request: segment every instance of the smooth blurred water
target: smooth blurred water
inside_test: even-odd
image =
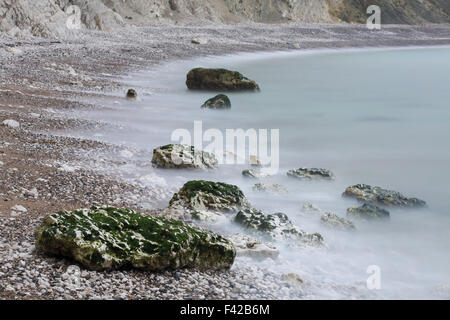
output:
[[[172,131],[178,128],[193,129],[193,120],[203,120],[203,128],[234,129],[280,129],[280,174],[267,182],[284,184],[290,192],[284,196],[270,196],[253,192],[252,185],[256,182],[241,177],[242,166],[223,165],[215,172],[198,172],[155,170],[150,168],[128,169],[130,177],[154,172],[165,179],[169,186],[180,187],[186,180],[201,178],[238,184],[255,206],[268,212],[286,212],[297,225],[309,232],[322,232],[329,249],[283,249],[280,261],[249,262],[244,259],[238,263],[258,264],[278,273],[296,272],[306,280],[306,298],[433,298],[433,287],[450,285],[450,204],[450,142],[450,48],[417,48],[413,49],[322,51],[236,55],[224,57],[211,57],[166,64],[147,71],[126,76],[123,80],[137,88],[141,95],[139,102],[115,98],[92,101],[110,108],[107,112],[90,112],[83,117],[119,124],[125,129],[95,132],[98,139],[151,151],[155,147],[169,143]],[[357,203],[340,197],[346,187],[358,183],[377,185],[428,201],[429,209],[408,211],[391,210],[391,221],[384,223],[357,223],[358,232],[348,233],[330,230],[321,226],[317,216],[309,217],[301,213],[302,203],[311,202],[324,209],[345,217],[345,209]],[[240,71],[261,85],[261,93],[229,93],[233,108],[227,111],[201,110],[200,106],[212,93],[187,91],[184,77],[190,68],[199,67],[223,67]],[[328,168],[336,174],[336,181],[329,183],[296,181],[285,176],[286,170],[303,166]],[[366,270],[369,265],[378,265],[381,269],[381,290],[371,291],[366,288]],[[227,224],[213,227],[226,233],[235,231],[235,226]],[[450,298],[450,287],[443,295],[438,297]],[[82,134],[92,137],[93,132]],[[143,160],[130,158],[130,162]],[[167,204],[168,198],[160,206]]]

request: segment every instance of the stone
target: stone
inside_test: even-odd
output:
[[[182,210],[195,211],[235,212],[242,208],[246,208],[251,205],[239,187],[225,183],[199,180],[194,180],[186,183],[172,198],[169,203],[169,208]]]
[[[349,231],[355,230],[356,228],[353,222],[338,216],[336,214],[330,213],[325,213],[325,214],[321,216],[320,221],[322,224],[328,227],[340,230]]]
[[[256,82],[245,77],[240,72],[223,69],[196,68],[189,71],[187,75],[186,85],[191,90],[200,90],[223,91],[259,91],[260,89]]]
[[[191,41],[191,43],[195,44],[199,44],[201,45],[206,44],[208,43],[208,39],[204,38],[193,38]]]
[[[326,169],[314,168],[298,168],[300,169],[290,170],[287,173],[288,176],[303,180],[334,180],[334,174],[330,171]]]
[[[238,258],[240,256],[250,257],[256,259],[264,259],[269,258],[274,259],[278,258],[280,253],[278,249],[274,245],[270,243],[264,243],[258,240],[242,234],[235,234],[227,237],[235,246]]]
[[[15,129],[20,127],[20,123],[15,120],[9,119],[2,121],[2,125]]]
[[[343,194],[344,197],[348,197],[355,198],[360,201],[365,203],[369,203],[377,205],[382,205],[395,207],[412,208],[420,208],[426,206],[426,202],[422,200],[415,198],[409,198],[403,195],[398,192],[384,189],[363,184],[358,184],[353,186],[348,187]]]
[[[214,97],[209,99],[203,104],[201,108],[208,109],[229,109],[231,108],[231,104],[230,100],[227,96],[223,94],[219,94]]]
[[[256,209],[252,208],[250,209],[244,209],[238,212],[234,219],[236,223],[241,225],[254,233],[273,240],[293,240],[316,245],[320,245],[323,241],[323,237],[319,233],[308,234],[298,229],[290,220],[287,215],[283,213],[268,214]]]
[[[288,191],[284,186],[277,184],[270,184],[258,183],[253,186],[253,190],[255,191],[262,192],[280,194],[286,194],[289,192]]]
[[[132,89],[129,89],[127,92],[126,97],[129,99],[137,99],[138,95],[136,90]]]
[[[263,168],[259,169],[247,169],[242,171],[242,174],[244,177],[256,179],[261,179],[266,178],[272,176]]]
[[[367,204],[364,204],[360,207],[354,207],[347,209],[347,216],[353,218],[369,220],[389,219],[390,215],[389,211],[371,204]]]
[[[232,243],[216,233],[192,227],[181,221],[146,215],[127,209],[121,209],[110,207],[93,207],[89,209],[84,209],[72,211],[64,211],[46,216],[41,225],[35,232],[36,248],[43,252],[72,259],[91,270],[103,270],[127,268],[134,268],[151,271],[158,271],[166,269],[193,268],[218,270],[231,268],[237,251]]]
[[[191,212],[191,217],[196,220],[209,223],[216,223],[220,221],[224,221],[226,218],[224,214],[220,212],[212,211],[198,210],[200,211],[195,211]]]
[[[313,204],[309,203],[305,203],[302,207],[302,212],[309,214],[321,214],[323,211],[319,208]]]
[[[192,146],[177,144],[170,144],[154,149],[153,153],[152,164],[158,168],[175,169],[173,168],[182,169],[201,169],[205,170],[210,169],[214,169],[218,167],[218,161],[214,155],[215,154],[197,150]]]
[[[282,280],[294,286],[301,286],[304,284],[304,280],[297,274],[293,273],[289,273],[287,274],[283,274],[281,277]]]

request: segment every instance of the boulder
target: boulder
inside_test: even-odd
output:
[[[152,164],[157,167],[171,169],[175,168],[182,169],[214,169],[218,167],[218,161],[212,153],[197,150],[192,146],[177,144],[170,144],[154,149],[153,153]]]
[[[368,220],[389,219],[390,215],[389,211],[371,204],[364,204],[360,207],[354,207],[347,209],[347,216],[353,218]]]
[[[247,169],[242,171],[242,174],[244,177],[256,179],[261,179],[266,178],[271,176],[269,173],[264,170],[264,168],[260,168],[262,169]]]
[[[289,170],[287,173],[288,176],[303,180],[334,180],[334,174],[330,171],[326,169],[314,168],[301,168],[297,169]]]
[[[280,252],[273,244],[269,243],[264,243],[260,241],[243,234],[236,234],[227,237],[234,245],[236,249],[237,256],[244,256],[253,258],[258,259],[263,259],[268,258],[275,259],[279,256]]]
[[[201,108],[212,109],[229,109],[231,108],[231,104],[230,100],[227,96],[223,94],[219,94],[214,97],[209,99],[203,104]]]
[[[229,269],[233,264],[236,252],[233,244],[221,236],[212,232],[192,227],[180,221],[146,215],[131,210],[108,207],[94,207],[73,211],[64,211],[46,216],[41,225],[35,233],[36,248],[47,253],[73,259],[89,269],[94,270],[102,270],[126,268],[131,267],[151,271],[182,268],[215,269]]]
[[[195,44],[199,44],[201,45],[206,44],[208,43],[208,39],[204,38],[193,38],[191,41],[191,43]]]
[[[199,210],[197,211],[192,211],[191,214],[192,219],[208,223],[216,223],[220,221],[224,221],[226,218],[224,214],[220,212],[215,211],[211,211]]]
[[[322,244],[323,240],[322,236],[318,233],[308,234],[298,229],[290,220],[285,213],[266,214],[259,210],[251,208],[252,209],[244,209],[238,212],[234,220],[237,223],[259,235],[274,240],[281,240],[279,239],[289,240],[316,245]]]
[[[415,208],[426,207],[426,202],[422,200],[415,198],[409,198],[395,191],[386,190],[379,187],[373,187],[368,185],[362,184],[358,184],[353,186],[348,187],[343,194],[343,196],[355,198],[362,202],[369,203],[377,205],[382,205],[396,207]]]
[[[187,75],[186,85],[191,90],[199,90],[222,91],[259,91],[259,87],[256,82],[245,77],[240,72],[223,69],[196,68],[189,71]]]
[[[137,99],[138,96],[136,90],[132,89],[129,89],[127,92],[126,97],[129,99]]]
[[[309,203],[305,203],[302,207],[302,212],[309,214],[321,214],[323,211],[319,208],[313,204]]]
[[[172,198],[169,203],[169,208],[192,211],[234,212],[251,205],[241,190],[236,186],[224,183],[199,180],[194,180],[186,183]]]
[[[341,217],[337,216],[336,214],[330,213],[325,213],[325,214],[321,216],[320,221],[322,224],[328,227],[340,230],[351,231],[356,229],[355,225],[350,221]]]
[[[280,194],[286,194],[289,192],[288,191],[284,186],[277,184],[270,184],[258,183],[253,186],[253,190],[255,191],[262,192]]]
[[[296,286],[301,286],[304,284],[304,280],[297,274],[293,273],[289,273],[287,274],[283,274],[281,277],[282,280],[291,285],[295,287]]]

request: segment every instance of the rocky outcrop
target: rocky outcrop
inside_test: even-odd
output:
[[[73,259],[89,269],[94,270],[103,270],[133,267],[139,269],[153,271],[182,268],[186,267],[202,269],[227,269],[232,266],[236,253],[233,244],[218,234],[192,227],[180,221],[172,220],[140,214],[131,210],[108,207],[95,208],[72,211],[65,211],[49,215],[45,217],[42,224],[35,233],[36,245],[37,249],[47,253]]]
[[[326,169],[314,168],[298,168],[300,169],[289,170],[287,173],[288,176],[296,178],[302,180],[334,180],[334,174],[330,171]]]
[[[258,235],[274,240],[278,240],[282,239],[287,240],[292,240],[296,242],[300,242],[314,245],[318,245],[322,244],[323,240],[322,236],[318,233],[308,234],[298,229],[290,220],[285,213],[266,214],[259,210],[251,208],[252,209],[246,209],[239,211],[234,219],[234,221]]]
[[[386,219],[390,218],[390,214],[389,211],[371,204],[365,204],[360,207],[354,207],[347,209],[347,216],[351,218],[361,219],[368,220],[373,220]]]
[[[169,204],[169,208],[183,210],[194,211],[206,211],[229,212],[237,211],[242,208],[246,208],[251,205],[241,190],[236,186],[224,183],[199,180],[194,180],[186,183],[172,198]]]
[[[201,108],[208,109],[229,109],[231,108],[231,104],[230,100],[227,96],[223,94],[219,94],[214,97],[209,99],[203,104]]]
[[[321,216],[320,221],[322,224],[328,227],[335,229],[347,231],[351,231],[356,229],[355,225],[350,221],[341,217],[337,216],[336,214],[330,213],[325,213],[325,214]]]
[[[287,194],[288,192],[288,190],[283,186],[279,184],[270,184],[258,183],[253,186],[253,191],[269,193],[280,194]]]
[[[253,258],[258,259],[263,259],[268,258],[275,259],[279,256],[280,252],[273,244],[269,243],[264,243],[258,240],[242,234],[236,234],[227,237],[234,245],[236,249],[237,256],[244,256]]]
[[[199,90],[222,91],[259,91],[259,87],[256,82],[245,77],[240,72],[223,69],[196,68],[189,71],[187,75],[186,85],[191,90]]]
[[[153,153],[152,164],[156,167],[160,168],[173,169],[214,169],[218,167],[218,161],[213,154],[206,152],[197,150],[192,146],[177,144],[170,144],[154,149]]]
[[[426,202],[422,200],[415,198],[409,198],[403,195],[398,192],[384,189],[363,184],[359,184],[352,186],[348,187],[343,194],[344,197],[349,197],[354,198],[360,201],[365,203],[369,203],[377,205],[382,205],[395,207],[414,208],[420,208],[426,206]]]

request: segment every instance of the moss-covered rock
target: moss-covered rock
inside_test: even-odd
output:
[[[233,244],[218,234],[192,227],[180,221],[145,215],[126,209],[121,209],[110,207],[95,207],[73,211],[64,211],[46,216],[42,224],[35,233],[36,248],[47,253],[74,259],[90,270],[102,270],[134,267],[140,269],[153,271],[167,269],[173,269],[185,267],[203,269],[226,269],[232,266],[236,252]]]
[[[231,103],[229,97],[223,94],[219,94],[214,97],[209,99],[203,104],[201,108],[214,109],[230,109],[231,107]]]
[[[207,211],[230,212],[236,211],[250,206],[249,202],[242,191],[237,186],[224,183],[200,180],[194,180],[186,183],[171,199],[169,204],[169,208],[176,209],[198,211]]]
[[[426,202],[422,200],[415,198],[409,198],[403,195],[398,192],[384,189],[363,184],[359,184],[352,186],[348,187],[343,194],[343,196],[355,198],[360,201],[365,203],[369,203],[377,205],[382,205],[396,207],[415,208],[426,207]]]
[[[153,165],[160,168],[173,169],[175,168],[180,169],[214,169],[218,167],[218,161],[214,155],[214,154],[198,150],[191,146],[180,144],[170,144],[154,149],[153,153],[152,162]]]
[[[278,240],[282,239],[311,244],[315,245],[319,245],[323,243],[323,238],[319,233],[309,234],[300,230],[292,223],[285,213],[266,214],[259,210],[252,208],[250,209],[244,209],[238,212],[234,219],[235,222],[241,225],[259,235],[274,240]]]
[[[330,171],[326,169],[316,168],[298,168],[300,169],[290,170],[287,173],[288,176],[296,178],[302,180],[334,180],[334,174]]]
[[[259,87],[256,82],[245,77],[240,72],[223,69],[197,68],[188,71],[186,83],[187,87],[192,90],[201,90],[224,91],[259,91]]]
[[[320,221],[322,224],[328,227],[335,229],[347,231],[352,231],[356,229],[355,225],[350,221],[341,217],[337,216],[336,214],[330,213],[326,213],[321,216]]]
[[[366,203],[360,207],[354,207],[347,209],[347,216],[353,218],[368,220],[390,219],[390,215],[389,211],[371,204]]]

